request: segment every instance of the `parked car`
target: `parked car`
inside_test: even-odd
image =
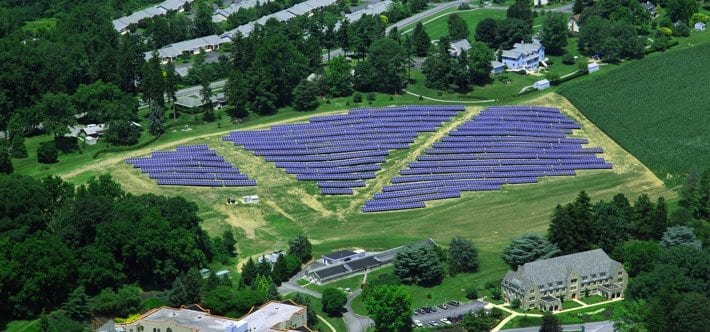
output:
[[[433,320],[429,322],[429,325],[432,326],[436,326],[440,325],[435,321],[434,322]]]
[[[457,307],[461,304],[457,301],[450,301],[449,300],[448,305],[456,307]]]
[[[413,320],[415,326],[419,327],[423,327],[423,323],[422,325],[421,321],[415,319],[414,322]]]
[[[441,318],[443,319],[440,319],[440,322],[443,324],[448,325],[452,324],[452,322],[445,318]]]
[[[438,307],[444,310],[447,310],[448,308],[449,307],[445,304],[439,304]]]

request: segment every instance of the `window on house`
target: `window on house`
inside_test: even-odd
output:
[[[605,277],[606,275],[606,273],[605,272],[601,272],[600,275],[601,277]]]
[[[560,286],[563,285],[563,281],[558,281],[557,284],[558,285]]]
[[[619,271],[618,274],[620,276],[624,273],[621,271]]]
[[[574,283],[578,282],[577,281],[577,279],[573,279],[569,282]]]
[[[533,297],[529,297],[529,301],[534,301],[535,299],[534,295]]]

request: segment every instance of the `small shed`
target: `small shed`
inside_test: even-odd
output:
[[[706,24],[702,22],[696,22],[694,25],[694,29],[697,31],[705,31],[706,27]]]
[[[550,87],[550,83],[549,80],[545,79],[537,81],[533,84],[533,86],[534,88],[538,90],[542,90],[546,89]]]
[[[493,60],[495,61],[491,61],[491,65],[492,69],[491,70],[491,74],[499,74],[504,72],[505,70],[505,66],[503,63]]]
[[[221,270],[217,272],[216,271],[215,275],[220,278],[227,277],[229,277],[229,271],[227,270]]]
[[[84,142],[89,145],[93,145],[97,144],[98,138],[93,136],[88,136],[84,137]]]
[[[587,67],[587,69],[588,73],[592,73],[597,71],[601,68],[600,67],[598,63],[589,63]]]
[[[260,200],[258,195],[248,195],[242,197],[242,202],[245,204],[254,204],[259,203]]]

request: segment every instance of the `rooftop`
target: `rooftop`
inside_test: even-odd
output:
[[[141,320],[148,321],[153,321],[157,322],[172,321],[179,325],[194,329],[200,332],[224,332],[227,326],[242,326],[248,323],[246,322],[219,316],[214,316],[202,311],[187,309],[178,309],[166,307],[161,307],[143,316]]]
[[[351,256],[356,254],[356,252],[349,250],[342,250],[334,252],[325,255],[323,256],[331,259],[340,259]]]
[[[303,312],[305,308],[301,306],[273,301],[264,305],[257,310],[242,318],[243,321],[247,322],[250,329],[254,331],[274,331],[273,327],[278,324],[289,320],[296,314]]]

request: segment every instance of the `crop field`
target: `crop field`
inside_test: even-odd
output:
[[[710,71],[710,61],[697,61],[701,59],[708,59],[710,44],[706,43],[698,46],[670,51],[626,64],[603,75],[586,77],[561,87],[558,92],[565,96],[588,118],[613,139],[653,171],[660,178],[673,184],[674,178],[694,168],[701,168],[710,165],[710,99],[710,88],[707,82],[707,75]]]
[[[166,195],[182,195],[198,204],[204,228],[211,234],[219,234],[227,227],[237,227],[239,252],[242,259],[285,248],[287,240],[299,232],[305,232],[313,243],[315,256],[342,248],[385,249],[431,237],[445,246],[453,236],[464,236],[472,239],[480,249],[481,271],[452,281],[451,289],[460,289],[459,285],[470,284],[482,286],[485,282],[501,278],[507,268],[500,257],[502,249],[512,237],[528,232],[545,233],[554,205],[573,200],[580,190],[586,190],[594,200],[609,199],[620,191],[631,197],[644,193],[653,197],[664,196],[673,203],[678,198],[644,166],[605,135],[563,98],[551,92],[525,103],[559,107],[583,126],[575,135],[589,138],[590,146],[604,147],[604,158],[614,164],[614,170],[581,171],[574,177],[543,178],[538,184],[507,186],[496,192],[467,192],[459,199],[445,200],[430,204],[428,208],[408,211],[364,214],[360,211],[362,204],[419,154],[450,130],[479,112],[483,107],[471,107],[435,132],[419,135],[410,149],[392,152],[375,179],[367,180],[367,187],[358,190],[354,196],[321,196],[314,182],[298,181],[271,163],[220,139],[225,131],[157,143],[148,148],[117,154],[60,174],[63,178],[75,182],[81,182],[92,176],[108,172],[127,190],[136,194],[151,193]],[[138,170],[124,163],[125,158],[148,155],[151,151],[171,149],[180,144],[207,144],[257,182],[257,187],[226,188],[172,187],[159,186]],[[227,205],[225,200],[251,194],[260,195],[261,203],[253,205]],[[424,303],[427,290],[415,291],[415,303]],[[245,129],[263,128],[270,123],[260,123],[241,127]]]

